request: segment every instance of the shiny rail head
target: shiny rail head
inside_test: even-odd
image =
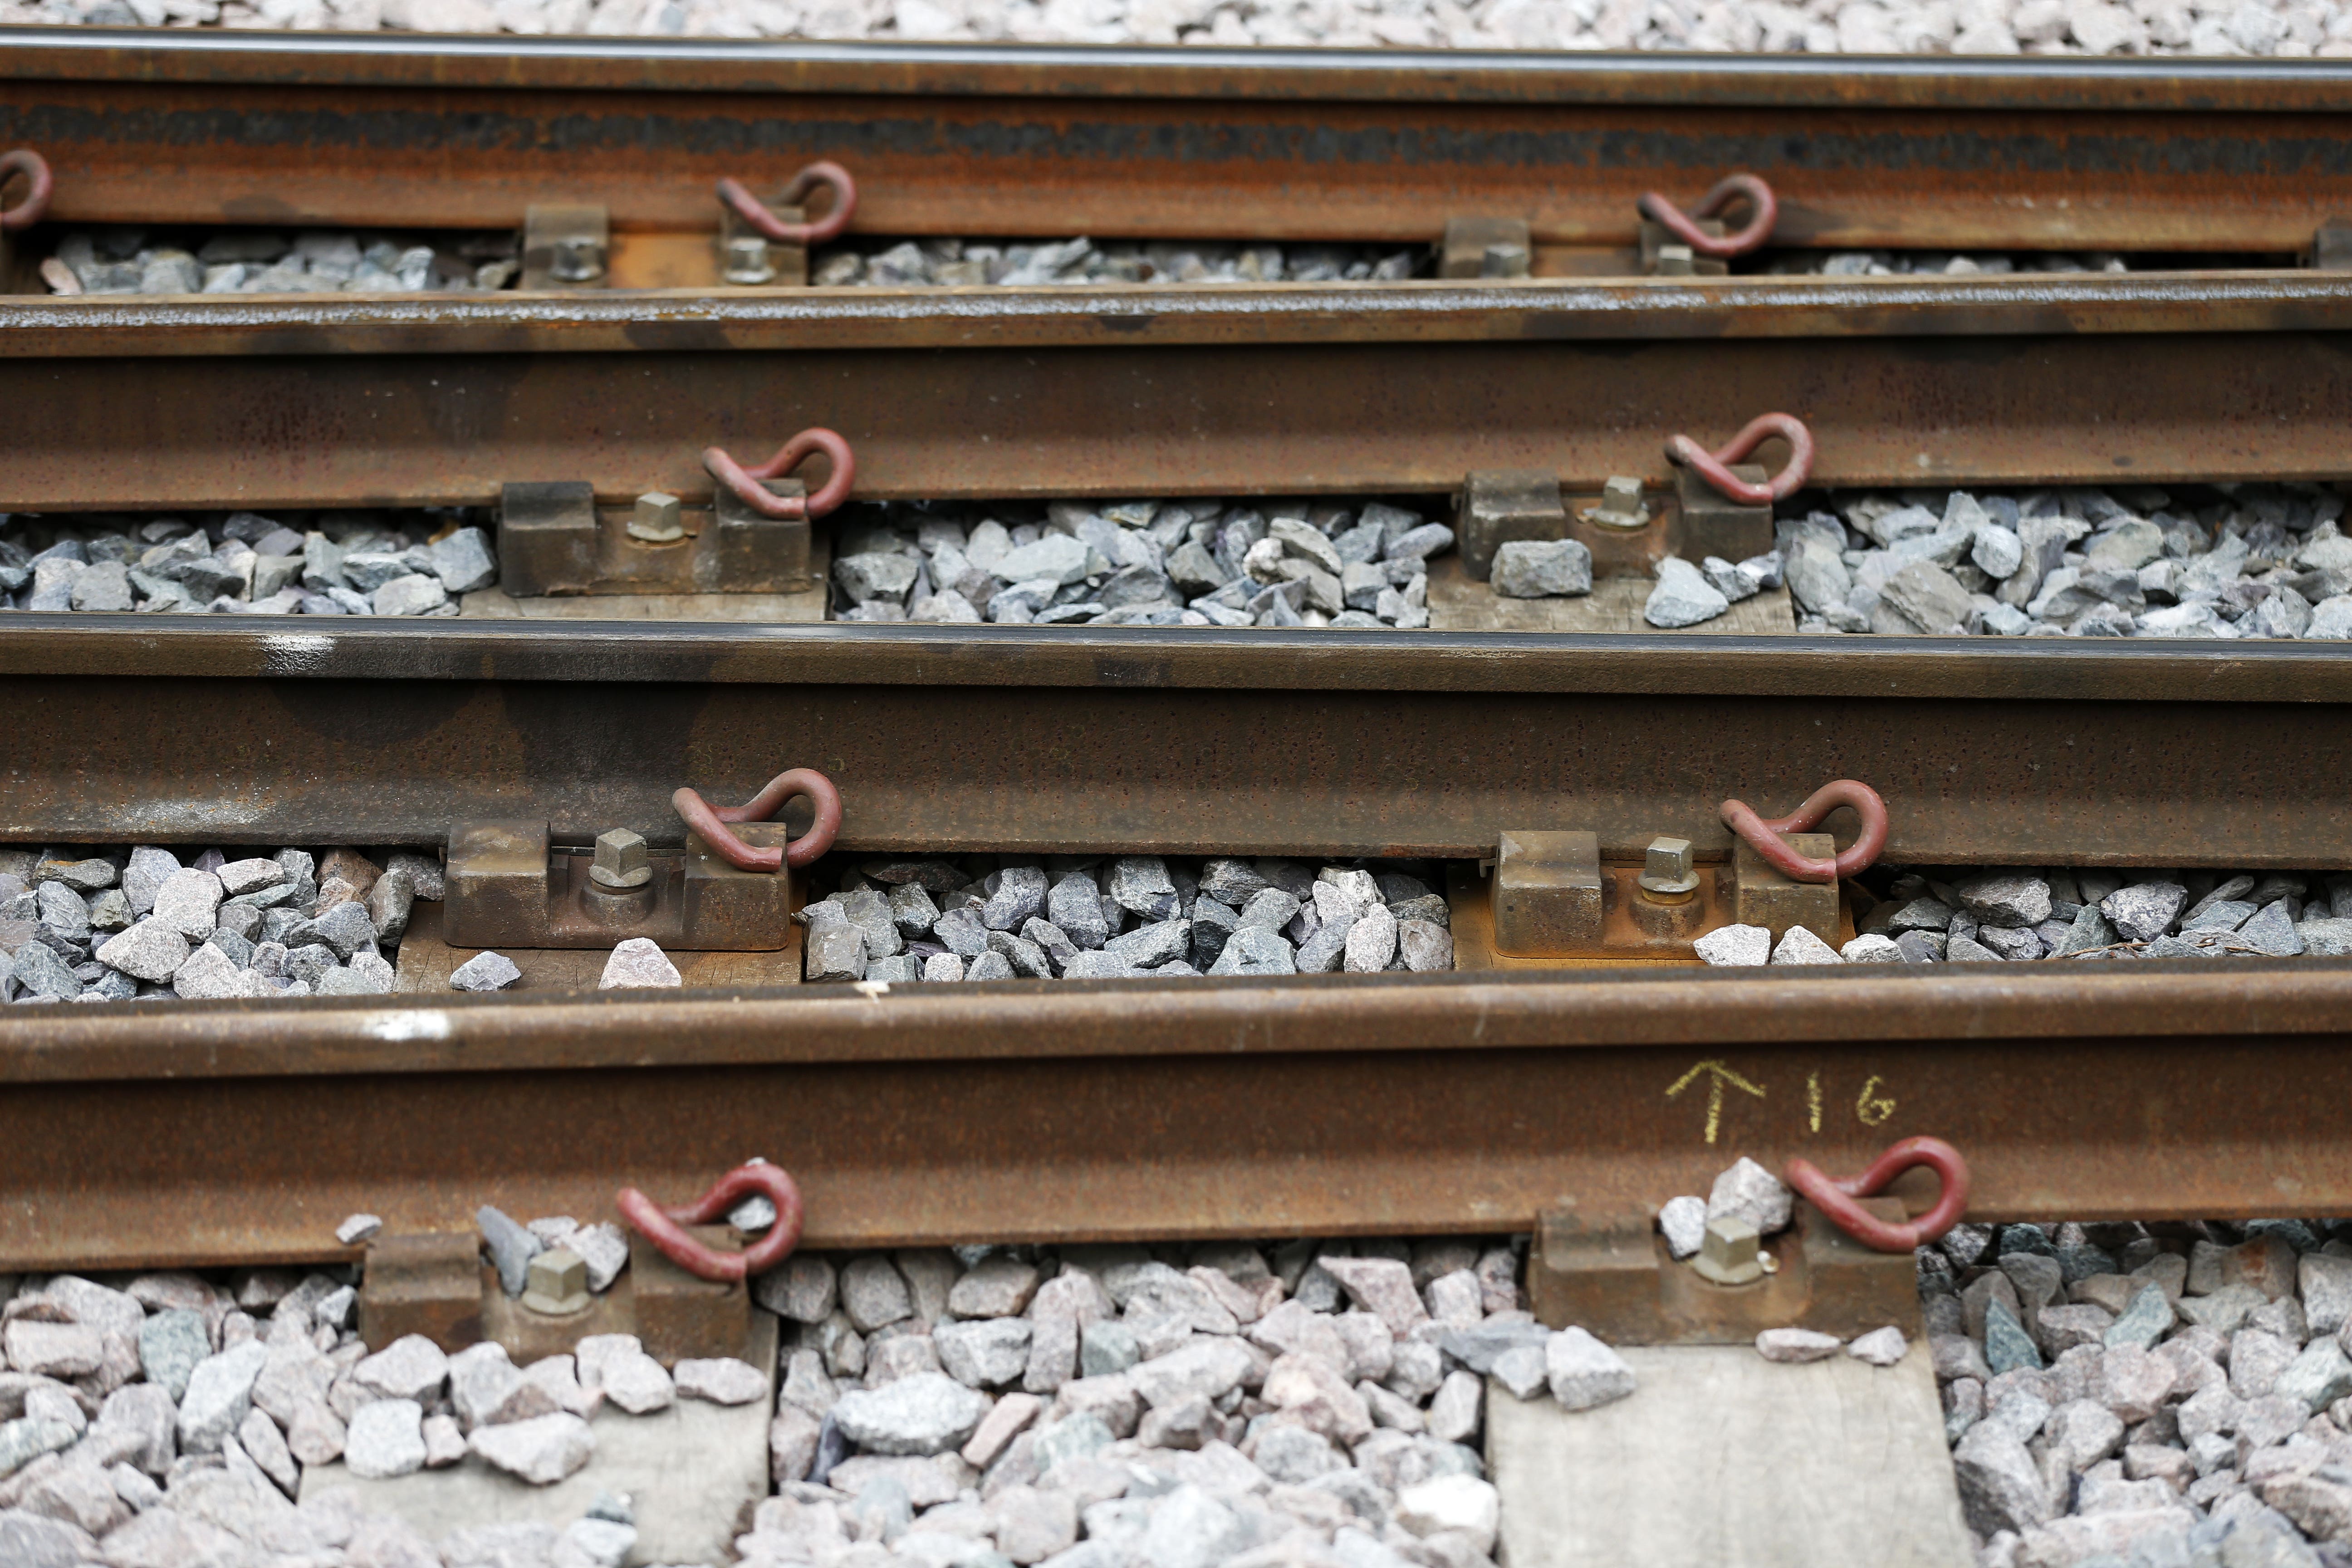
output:
[[[264,34],[18,26],[0,28],[0,71],[21,79],[211,80],[312,85],[415,85],[676,90],[868,91],[889,94],[981,91],[1026,97],[1164,96],[1370,99],[1411,101],[1653,103],[1681,108],[1711,103],[1859,108],[1940,106],[1992,110],[2338,111],[2352,86],[2352,65],[2335,60],[2037,58],[2010,58],[1753,56],[1568,55],[1507,51],[594,38],[581,37],[410,37],[397,35]]]

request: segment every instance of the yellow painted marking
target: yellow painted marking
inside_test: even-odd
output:
[[[1886,1122],[1896,1108],[1897,1101],[1891,1097],[1878,1096],[1874,1092],[1883,1081],[1880,1076],[1873,1075],[1866,1081],[1856,1102],[1856,1113],[1863,1125],[1875,1127]]]
[[[1809,1128],[1811,1132],[1818,1133],[1821,1130],[1822,1108],[1822,1098],[1819,1072],[1809,1074],[1808,1083]]]
[[[1707,1113],[1705,1129],[1705,1141],[1711,1145],[1717,1140],[1726,1082],[1759,1099],[1765,1098],[1766,1089],[1731,1071],[1722,1061],[1709,1059],[1699,1062],[1666,1090],[1666,1098],[1675,1098],[1704,1075],[1709,1078]]]

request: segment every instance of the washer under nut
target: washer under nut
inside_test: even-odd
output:
[[[1637,882],[1643,897],[1654,902],[1681,904],[1694,897],[1700,881],[1694,864],[1692,843],[1685,838],[1663,836],[1654,838],[1646,848],[1644,869]]]
[[[643,887],[650,881],[653,873],[645,839],[633,830],[624,828],[606,831],[596,838],[590,875],[592,883],[600,889],[624,890]]]

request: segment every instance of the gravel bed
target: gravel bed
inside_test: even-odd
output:
[[[1907,490],[1900,493],[1799,497],[1776,522],[1776,550],[1743,563],[1664,561],[1645,616],[1663,628],[1701,625],[1727,612],[1732,604],[1786,583],[1803,634],[1950,635],[2345,639],[2352,637],[2352,542],[2340,531],[2344,496],[2318,486],[2241,486],[2074,488],[2022,491]],[[1591,592],[1591,554],[1580,542],[1506,542],[1496,554],[1490,583],[1498,595],[1525,598],[1575,596]]]
[[[964,624],[1319,626],[1413,629],[1428,626],[1426,560],[1454,547],[1451,527],[1389,500],[1184,500],[864,506],[846,509],[835,519],[832,618]]]
[[[1848,886],[1860,889],[1857,936],[1836,951],[1803,928],[1793,928],[1776,943],[1762,926],[1731,925],[1709,933],[1696,944],[1700,958],[1717,966],[1795,965],[1850,963],[1918,963],[2187,958],[2335,956],[2352,954],[2352,873],[2061,869],[2032,871],[1976,868],[1904,869],[1881,866]]]
[[[495,528],[471,512],[452,508],[411,512],[353,511],[268,516],[247,512],[134,520],[115,514],[0,514],[0,608],[47,611],[288,615],[456,616],[460,594],[496,584]]]
[[[169,295],[342,291],[378,293],[488,290],[506,287],[519,272],[518,241],[512,234],[475,236],[454,240],[341,232],[240,230],[206,237],[152,237],[143,229],[117,227],[67,233],[41,269],[51,293]]]
[[[1478,1449],[1488,1373],[1519,1394],[1584,1409],[1633,1393],[1631,1369],[1582,1331],[1546,1331],[1521,1306],[1522,1237],[1176,1246],[988,1247],[793,1258],[753,1285],[785,1329],[768,1446],[772,1488],[733,1544],[744,1564],[1100,1568],[1134,1560],[1311,1568],[1490,1568],[1499,1507]],[[229,1563],[265,1568],[338,1563],[422,1568],[618,1568],[636,1542],[632,1500],[604,1492],[580,1521],[459,1530],[437,1543],[335,1488],[294,1503],[306,1468],[338,1460],[363,1479],[485,1465],[549,1486],[587,1465],[597,1443],[586,1419],[606,1405],[636,1417],[691,1398],[740,1405],[765,1396],[763,1372],[730,1359],[655,1362],[633,1335],[600,1335],[520,1369],[494,1344],[449,1354],[415,1335],[371,1353],[353,1331],[353,1269],[0,1278],[7,1369],[0,1376],[0,1557],[11,1563]],[[559,1216],[518,1222],[489,1206],[479,1212],[485,1250],[509,1294],[520,1294],[541,1253],[606,1290],[628,1263],[621,1230]],[[731,1217],[756,1233],[775,1218],[761,1197]],[[381,1223],[360,1214],[337,1229],[341,1241],[364,1240]]]
[[[1450,971],[1454,955],[1442,871],[1424,862],[1318,867],[1297,859],[1073,857],[869,860],[839,875],[837,889],[806,906],[805,978],[814,981],[959,982],[1024,977],[1080,979]]]
[[[843,247],[819,252],[812,264],[811,283],[818,286],[1020,285],[1121,283],[1390,281],[1428,275],[1433,260],[1426,247],[1128,241],[1101,244],[1079,237],[1063,241],[983,243],[950,238],[902,241],[887,247]]]
[[[2352,1552],[2352,1367],[2345,1329],[2352,1299],[2352,1231],[2341,1221],[2273,1219],[2244,1223],[1961,1226],[1917,1254],[1921,1299],[1965,1510],[1985,1568],[2055,1568],[2078,1563],[2289,1568],[2341,1568]]]
[[[0,23],[541,34],[1247,46],[1998,56],[2021,54],[2338,58],[2352,54],[2352,6],[2328,0],[5,0]]]
[[[1948,276],[2124,272],[2147,267],[2144,258],[2137,268],[2126,256],[2105,252],[2080,253],[2036,252],[2010,254],[1928,251],[1875,250],[1839,252],[1801,251],[1769,254],[1759,271],[1768,275],[1845,276]]]
[[[390,994],[394,987],[396,950],[416,900],[438,901],[445,887],[438,855],[394,849],[379,864],[355,849],[202,850],[184,865],[177,851],[141,845],[125,850],[0,848],[0,1000],[37,1003]]]

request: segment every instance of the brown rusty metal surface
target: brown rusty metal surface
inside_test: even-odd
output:
[[[743,798],[786,765],[817,767],[840,788],[848,850],[1491,855],[1503,827],[1591,829],[1608,856],[1636,858],[1654,834],[1685,836],[1714,860],[1729,853],[1717,805],[1734,795],[1774,812],[1796,805],[1827,777],[1867,780],[1887,801],[1892,861],[2351,868],[2352,650],[2343,645],[1680,637],[1302,632],[596,626],[478,630],[466,623],[338,626],[85,616],[16,617],[0,643],[0,700],[11,719],[11,770],[0,791],[0,838],[49,842],[437,843],[462,822],[548,821],[560,843],[629,826],[658,845],[682,842],[672,791]]]
[[[0,1268],[120,1267],[341,1257],[331,1228],[352,1211],[382,1214],[391,1233],[466,1228],[477,1205],[605,1219],[618,1184],[688,1194],[719,1163],[759,1153],[791,1168],[809,1199],[805,1245],[821,1247],[977,1240],[1524,1229],[1547,1210],[1623,1215],[1701,1186],[1735,1154],[1857,1169],[1893,1137],[1932,1132],[1968,1152],[1980,1218],[2352,1214],[2352,1136],[2340,1110],[2352,1083],[2352,966],[2325,960],[1760,976],[1685,972],[991,985],[663,998],[455,998],[429,1006],[368,999],[14,1010],[0,1047]]]
[[[0,30],[0,142],[38,146],[57,166],[60,220],[513,226],[532,200],[599,201],[619,228],[718,227],[717,178],[782,176],[814,157],[840,161],[860,180],[862,232],[1435,240],[1447,218],[1469,213],[1527,217],[1538,243],[1630,244],[1643,190],[1696,195],[1733,169],[1764,175],[1783,196],[1776,243],[2298,251],[2323,219],[2352,207],[2352,161],[2337,121],[2352,73],[2338,62],[1721,60],[1447,53],[731,44],[571,39],[310,39],[20,28]]]
[[[1676,430],[1729,434],[1763,406],[1800,410],[1818,441],[1815,481],[1827,485],[2324,479],[2343,473],[2342,410],[2352,405],[2352,357],[2336,283],[2330,331],[2026,335],[2033,320],[2063,331],[2063,311],[2019,311],[2007,335],[1500,342],[1249,342],[1250,321],[1223,321],[1221,344],[1172,341],[1148,330],[1169,307],[1132,316],[1139,329],[1115,347],[1024,347],[976,320],[960,351],[882,347],[807,353],[724,352],[728,333],[635,352],[324,354],[314,333],[299,357],[0,358],[0,405],[10,409],[10,461],[0,468],[0,510],[493,503],[509,481],[583,481],[616,501],[656,488],[695,499],[712,493],[698,456],[708,445],[765,442],[776,429],[822,422],[845,433],[858,450],[862,498],[1452,492],[1473,468],[1543,469],[1587,489],[1619,473],[1670,483],[1664,438]],[[1549,336],[1539,311],[1522,323],[1532,338]],[[138,333],[116,331],[113,353],[134,347]]]

